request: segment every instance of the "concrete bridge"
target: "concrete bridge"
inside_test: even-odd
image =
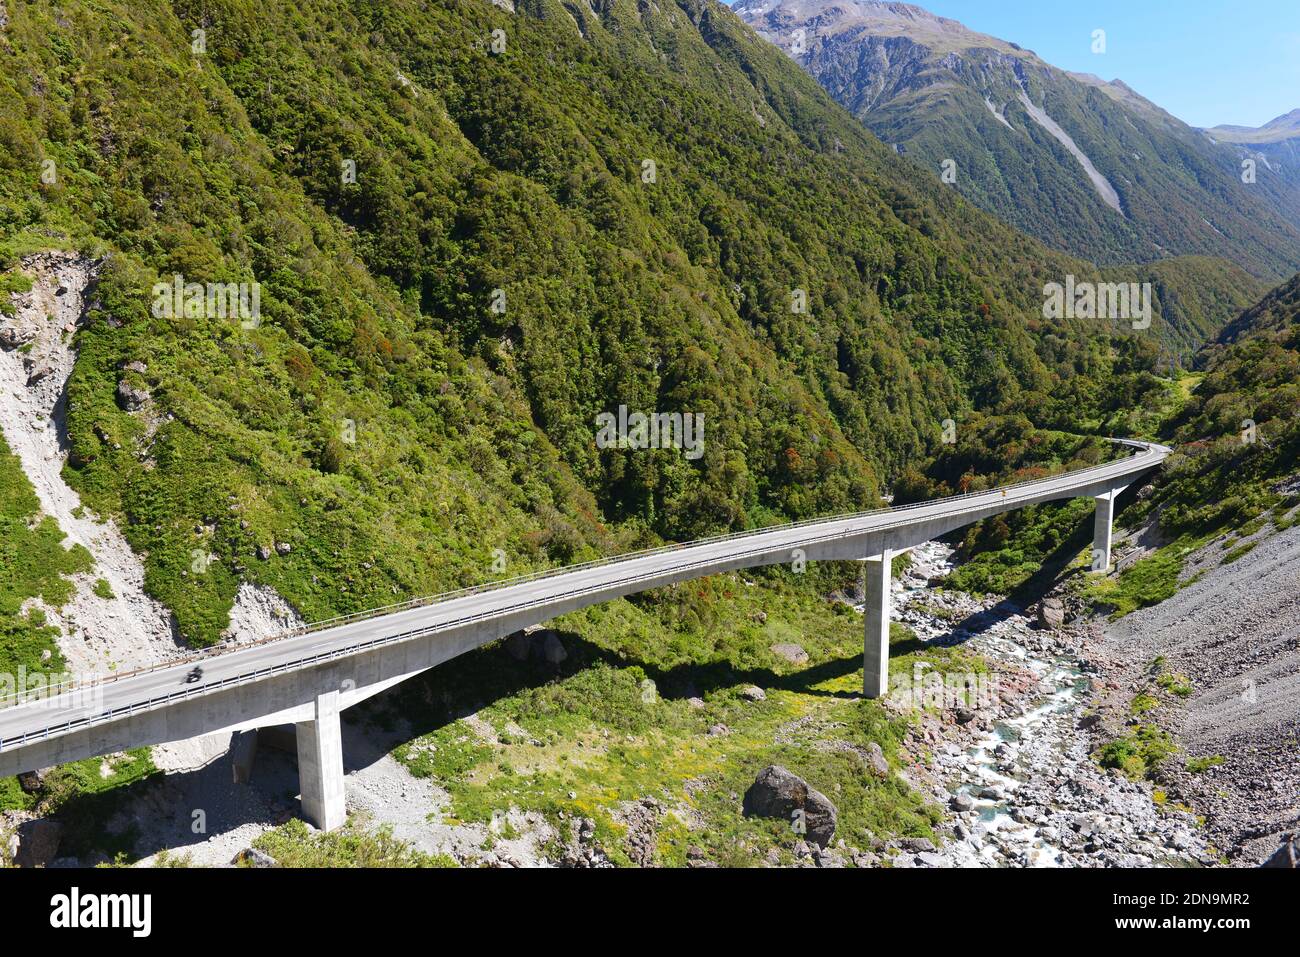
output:
[[[589,605],[696,578],[745,568],[815,560],[867,560],[863,694],[870,699],[887,693],[891,562],[895,555],[981,519],[1026,506],[1078,497],[1095,498],[1093,570],[1109,569],[1114,498],[1142,474],[1159,465],[1172,450],[1155,444],[1117,440],[1134,451],[1129,456],[1095,467],[1015,485],[918,504],[739,533],[572,566],[319,623],[250,645],[218,649],[183,661],[61,689],[59,693],[0,702],[0,777],[94,756],[210,734],[292,723],[296,726],[302,808],[323,831],[341,826],[346,816],[339,712],[451,658],[517,631]]]

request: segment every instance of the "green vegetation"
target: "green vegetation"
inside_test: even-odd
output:
[[[1292,527],[1296,521],[1296,464],[1300,458],[1300,281],[1299,277],[1273,291],[1229,326],[1201,358],[1205,370],[1162,426],[1163,437],[1179,447],[1157,477],[1153,493],[1134,503],[1124,514],[1124,522],[1132,527],[1154,519],[1171,542],[1125,570],[1118,578],[1093,583],[1088,592],[1095,601],[1112,606],[1116,617],[1165,599],[1177,591],[1186,555],[1223,535],[1254,539],[1226,550],[1221,563],[1234,563],[1254,549],[1265,535]]]
[[[1178,751],[1169,734],[1153,724],[1139,724],[1127,735],[1104,744],[1098,753],[1099,763],[1104,767],[1118,769],[1133,781],[1150,777],[1161,763]]]
[[[0,435],[0,672],[15,677],[21,667],[28,673],[58,674],[65,665],[55,643],[56,629],[47,625],[44,612],[36,607],[22,612],[22,605],[36,598],[56,609],[71,597],[74,588],[68,576],[89,571],[93,564],[89,551],[79,545],[66,550],[62,543],[65,537],[53,517],[40,517],[40,504],[18,461]],[[50,660],[41,660],[46,652]]]
[[[894,489],[897,505],[1041,478],[1059,472],[1086,468],[1106,461],[1118,454],[1116,447],[1096,437],[1038,428],[1024,415],[975,415],[957,425],[954,443],[944,446],[922,471],[913,469],[905,472]],[[1012,594],[1044,576],[1044,568],[1067,565],[1087,543],[1087,522],[1091,514],[1091,502],[1073,500],[1065,503],[1028,507],[969,526],[960,542],[958,554],[963,561],[946,580],[946,586],[977,594]]]
[[[839,836],[862,848],[874,838],[930,835],[941,813],[895,777],[877,778],[858,755],[874,742],[896,767],[908,721],[891,716],[879,703],[856,699],[860,687],[861,619],[791,588],[777,589],[775,606],[731,575],[697,583],[704,592],[691,606],[707,610],[708,620],[665,627],[662,612],[623,601],[566,617],[560,625],[568,658],[556,669],[516,660],[501,645],[468,654],[445,665],[433,679],[404,686],[390,711],[430,730],[397,749],[396,755],[415,775],[431,777],[452,794],[451,812],[457,820],[487,822],[509,808],[542,813],[563,836],[574,815],[593,819],[598,840],[617,863],[628,864],[622,804],[652,796],[665,807],[656,834],[655,860],[682,866],[688,846],[699,845],[712,860],[738,865],[759,863],[771,849],[788,858],[796,838],[786,824],[742,817],[739,799],[762,767],[778,762],[808,780],[840,808]],[[895,626],[890,668],[900,680],[919,662],[938,671],[982,672],[983,661],[958,649],[926,649],[907,628]],[[771,653],[771,645],[795,639],[808,651],[809,661],[798,665]],[[751,684],[767,690],[763,700],[750,700],[743,692]],[[458,719],[470,702],[484,702],[472,720]]]
[[[1213,767],[1221,766],[1225,760],[1222,754],[1202,757],[1188,758],[1186,762],[1186,768],[1190,773],[1197,774],[1201,774]]]
[[[93,512],[114,518],[146,564],[146,589],[175,612],[184,639],[205,646],[221,635],[241,580],[272,586],[310,620],[652,544],[876,505],[883,481],[925,496],[1100,462],[1113,450],[1092,437],[1174,402],[1156,342],[1105,323],[1041,321],[1042,284],[1098,271],[1025,238],[930,183],[845,114],[799,69],[708,0],[580,5],[521,0],[514,15],[482,0],[355,2],[340,0],[112,0],[66,5],[12,3],[0,57],[0,293],[24,289],[19,257],[52,246],[105,257],[68,389],[69,481]],[[819,563],[801,575],[783,567],[689,583],[592,609],[559,622],[571,657],[552,674],[489,649],[463,657],[400,695],[422,734],[398,756],[451,791],[455,815],[480,821],[507,805],[592,818],[617,847],[620,803],[651,794],[708,824],[702,833],[661,821],[659,860],[680,864],[688,840],[708,840],[715,859],[750,863],[789,836],[740,816],[735,796],[764,764],[780,761],[837,801],[846,840],[931,832],[939,813],[898,780],[865,774],[859,750],[876,743],[897,768],[907,722],[852,696],[860,677],[861,621],[822,597],[858,574],[853,563]],[[0,660],[35,669],[54,638],[38,612],[18,614],[29,597],[57,607],[89,563],[40,512],[12,457],[0,449]],[[992,591],[1020,587],[1043,556],[1068,556],[1079,513],[1073,506],[1030,510],[973,531],[967,552],[1008,552],[959,580]],[[40,800],[71,822],[67,852],[128,850],[129,832],[102,849],[95,834],[131,785],[153,773],[146,756],[134,754],[102,776],[99,761],[58,769]],[[694,412],[706,421],[704,456],[595,447],[595,415],[626,403],[633,411]],[[261,326],[212,317],[154,315],[151,287],[180,273],[189,282],[260,282]],[[382,834],[310,842],[284,828],[277,859],[411,861]],[[961,652],[926,649],[902,631],[893,667],[979,670]],[[114,394],[123,375],[152,395],[149,417],[120,409]],[[1221,284],[1179,286],[1190,316]],[[492,725],[495,741],[456,719],[470,712]],[[798,665],[772,650],[793,642],[809,655]],[[495,56],[483,41],[505,28],[508,50]],[[941,444],[944,419],[958,423],[956,449]],[[192,569],[196,549],[216,557],[203,573]],[[190,31],[203,26],[207,48],[192,53]],[[1212,372],[1188,405],[1219,388]],[[749,683],[768,689],[765,702],[740,694]],[[29,802],[6,782],[0,801]]]
[[[376,868],[457,867],[455,860],[445,855],[432,855],[417,851],[393,836],[391,827],[385,826],[369,830],[362,829],[352,820],[342,829],[325,834],[310,831],[301,820],[294,819],[275,829],[260,835],[252,845],[271,856],[281,867],[298,868],[348,867],[353,868]]]
[[[1157,550],[1127,567],[1116,576],[1091,578],[1084,587],[1083,592],[1097,607],[1109,609],[1112,619],[1118,619],[1136,610],[1157,604],[1178,593],[1185,559],[1200,543],[1187,539]]]
[[[0,273],[0,317],[8,317],[13,315],[12,295],[26,292],[30,290],[32,285],[29,278],[19,273],[13,272]]]
[[[1194,689],[1190,681],[1186,676],[1176,673],[1164,673],[1159,676],[1157,683],[1162,689],[1177,697],[1184,698],[1188,697],[1192,694]]]
[[[132,854],[139,830],[129,821],[114,831],[105,825],[115,818],[116,812],[130,802],[134,787],[159,773],[151,761],[149,748],[139,748],[117,755],[91,758],[58,766],[45,773],[38,793],[31,807],[44,815],[55,815],[64,827],[59,854],[84,859],[96,853],[111,858]]]
[[[1140,715],[1149,711],[1153,710],[1159,706],[1159,701],[1153,696],[1145,692],[1137,695],[1132,702],[1131,707],[1133,714]]]

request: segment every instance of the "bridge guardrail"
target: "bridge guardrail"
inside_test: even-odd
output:
[[[124,679],[204,661],[214,657],[380,617],[580,571],[681,551],[688,548],[733,541],[834,522],[852,521],[887,514],[893,514],[965,500],[999,491],[1003,493],[1068,478],[1079,478],[1110,469],[1127,460],[1119,459],[1087,468],[979,491],[964,493],[893,508],[889,507],[842,515],[822,517],[662,546],[540,571],[323,620],[244,644],[222,643],[197,654],[114,675],[62,683],[31,694],[18,693],[0,698],[0,709],[54,697],[80,689],[114,683]],[[304,658],[275,666],[271,673],[310,666],[324,660],[371,647],[473,622],[490,614],[486,613],[449,621],[439,625],[365,642],[334,652]],[[150,705],[191,696],[199,690],[207,692],[244,680],[244,675],[189,688],[144,703]],[[1108,439],[1115,443],[1140,449],[1146,454],[1163,456],[1173,451],[1161,445],[1124,439]],[[556,600],[556,595],[519,604],[521,609]],[[63,725],[54,725],[39,736],[48,737],[48,732],[69,730]],[[826,539],[815,538],[786,547],[820,543]],[[13,746],[14,739],[0,740],[0,750]],[[602,588],[634,580],[625,579],[601,584]],[[583,593],[581,589],[558,597],[571,597]],[[687,570],[708,561],[680,566]],[[837,538],[849,537],[858,531],[841,533]],[[114,717],[115,711],[99,717]]]

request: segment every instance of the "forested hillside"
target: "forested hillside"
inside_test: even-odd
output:
[[[9,1],[0,39],[0,251],[5,269],[38,248],[71,247],[103,259],[68,391],[69,479],[96,512],[117,516],[148,568],[148,590],[172,609],[189,641],[214,640],[241,578],[272,585],[309,619],[652,541],[872,505],[882,483],[937,445],[942,422],[976,410],[1022,411],[1037,423],[1076,430],[1100,423],[1104,406],[1158,363],[1155,342],[1118,324],[1043,321],[1043,284],[1096,272],[999,224],[877,141],[797,67],[713,0],[666,3],[451,0],[312,0],[49,3]],[[695,462],[675,450],[596,449],[594,416],[620,407],[704,416],[704,455]],[[153,313],[151,288],[179,273],[188,282],[260,282],[261,325]],[[189,572],[197,549],[218,559],[203,575]],[[146,404],[123,405],[119,382]]]
[[[1201,533],[1249,523],[1270,507],[1284,505],[1279,517],[1300,501],[1300,276],[1275,290],[1231,324],[1217,342],[1203,350],[1205,377],[1170,427],[1169,434],[1180,443],[1182,454],[1171,460],[1166,477],[1150,507],[1160,509],[1161,525],[1172,533]]]

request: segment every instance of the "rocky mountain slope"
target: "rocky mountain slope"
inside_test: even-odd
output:
[[[1276,280],[1300,268],[1300,197],[1294,182],[1263,164],[1254,183],[1244,183],[1238,150],[1218,144],[1155,106],[1123,83],[1059,70],[1016,44],[983,35],[912,5],[871,0],[744,0],[734,7],[739,15],[796,60],[879,137],[938,174],[950,161],[957,189],[974,202],[1054,247],[1104,263],[1141,262],[1188,254],[1226,258],[1262,278]]]

